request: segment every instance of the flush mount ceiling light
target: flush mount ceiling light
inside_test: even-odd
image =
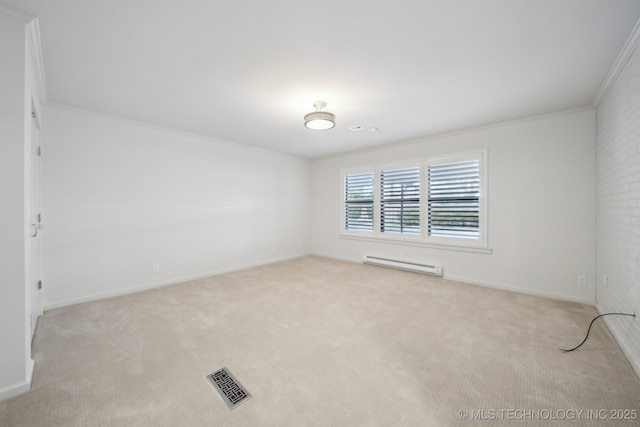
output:
[[[312,130],[327,130],[333,128],[335,125],[335,115],[325,110],[326,102],[322,101],[317,101],[313,104],[316,109],[316,111],[308,114],[304,116],[304,123],[306,127]]]

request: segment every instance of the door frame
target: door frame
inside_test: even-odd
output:
[[[41,158],[40,117],[36,108],[34,100],[32,99],[31,129],[30,148],[29,152],[30,158],[30,178],[28,220],[29,238],[29,278],[28,282],[30,327],[31,331],[31,340],[33,338],[39,317],[43,314],[43,309],[41,297],[42,269],[42,240],[40,232],[41,228]]]

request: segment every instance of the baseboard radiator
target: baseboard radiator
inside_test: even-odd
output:
[[[409,271],[422,273],[437,276],[443,276],[442,266],[438,265],[430,265],[421,263],[398,260],[374,256],[365,254],[363,257],[363,263],[368,264],[393,268]]]

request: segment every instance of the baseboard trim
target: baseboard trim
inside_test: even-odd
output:
[[[0,390],[0,401],[6,400],[28,392],[31,388],[35,364],[35,362],[33,359],[29,359],[27,363],[26,372],[26,377],[25,381],[11,385]]]
[[[547,292],[540,291],[528,288],[522,288],[493,282],[481,281],[466,277],[445,275],[445,279],[467,283],[490,288],[535,296],[548,298],[558,300],[578,303],[592,306],[596,305],[594,300],[580,298]]]
[[[493,282],[477,280],[472,278],[452,275],[448,275],[445,269],[443,279],[466,283],[485,287],[495,289],[503,290],[518,293],[572,302],[593,306],[595,305],[595,300],[584,299],[558,294],[543,292],[526,288],[521,288]],[[338,257],[331,255],[327,255],[320,253],[311,253],[314,255],[349,262],[362,263],[361,259],[342,257]]]
[[[605,323],[608,329],[618,344],[621,348],[624,354],[638,377],[640,378],[640,362],[634,358],[632,353],[626,342],[620,335],[617,328],[615,328],[612,322],[611,316],[604,316],[602,319]],[[607,312],[600,305],[596,303],[595,307],[599,315]]]
[[[94,301],[131,294],[143,291],[200,279],[241,270],[299,258],[310,254],[308,252],[284,257],[267,260],[249,264],[240,265],[225,269],[221,269],[200,273],[193,275],[174,278],[165,281],[157,282],[139,286],[130,287],[110,292],[98,294],[50,303],[43,304],[43,311]]]

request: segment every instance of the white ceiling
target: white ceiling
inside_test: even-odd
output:
[[[231,141],[312,158],[476,126],[589,105],[640,16],[640,0],[260,0],[163,0],[3,0],[9,4],[39,17],[49,101]],[[313,110],[313,101],[326,100],[328,110],[337,115],[337,126],[329,131],[308,131],[303,125],[303,115]],[[367,128],[354,134],[346,127],[358,124]]]

